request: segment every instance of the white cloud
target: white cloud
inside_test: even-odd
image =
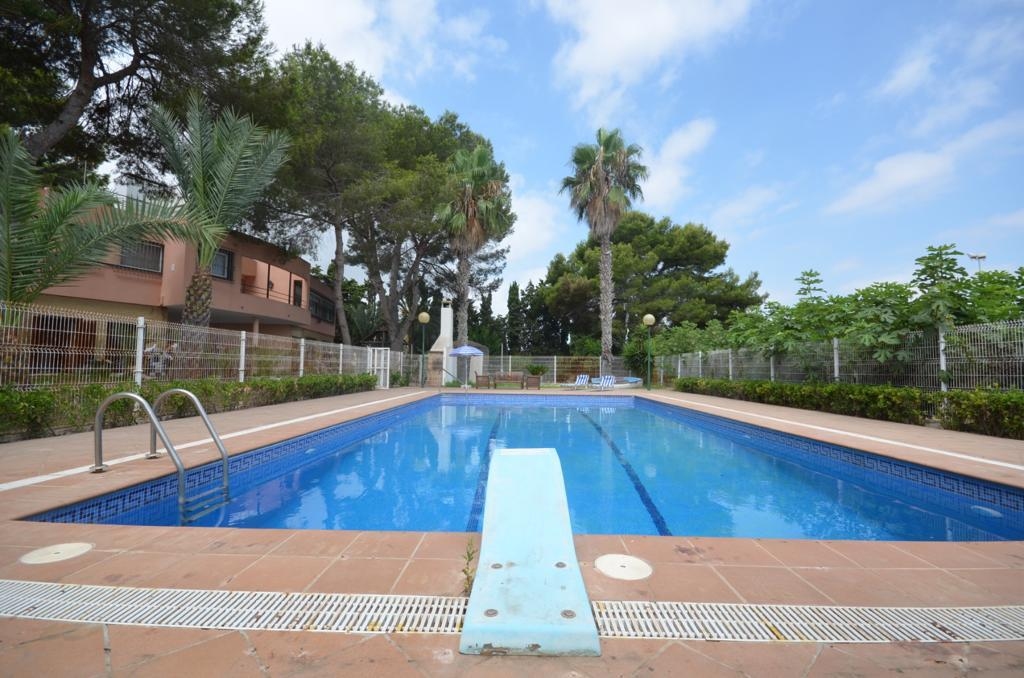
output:
[[[644,205],[657,209],[668,210],[682,197],[690,191],[685,182],[691,171],[689,164],[690,159],[708,145],[716,130],[715,120],[708,118],[699,118],[691,121],[685,125],[674,130],[666,139],[658,151],[651,154],[645,163],[648,167],[649,177],[643,186],[644,198]]]
[[[780,193],[777,188],[766,186],[753,186],[719,206],[711,214],[708,226],[717,233],[734,233],[739,229],[753,223],[771,207],[777,204],[780,198]]]
[[[270,38],[282,52],[308,39],[323,44],[340,62],[350,61],[379,81],[387,78],[414,81],[429,72],[443,68],[466,80],[474,80],[481,53],[490,56],[505,51],[505,42],[485,32],[490,15],[479,10],[463,15],[441,16],[435,0],[390,0],[383,2],[368,0],[265,0],[264,16],[268,26]],[[402,100],[399,95],[390,92],[390,98]]]
[[[933,77],[931,70],[935,58],[928,52],[919,52],[908,56],[899,64],[895,68],[886,80],[876,89],[876,93],[881,96],[900,97],[913,92],[931,81]]]
[[[534,191],[525,189],[525,184],[522,176],[514,175],[509,179],[512,192],[512,208],[516,216],[513,233],[502,243],[510,247],[508,259],[510,266],[521,265],[525,262],[535,266],[539,257],[544,257],[560,237],[570,233],[574,219],[568,208],[568,201],[563,199],[554,191]],[[585,230],[580,230],[580,240],[585,237]]]
[[[995,215],[989,218],[989,223],[997,226],[1006,227],[1012,230],[1024,229],[1024,208],[1013,212],[1005,214]]]
[[[952,177],[954,168],[953,157],[945,153],[908,152],[886,157],[875,164],[871,176],[857,184],[826,208],[826,213],[839,214],[884,208],[922,194],[931,194]]]
[[[968,118],[970,114],[987,106],[996,98],[998,88],[992,81],[983,78],[953,80],[938,96],[938,102],[929,108],[915,127],[913,133],[919,136],[925,136],[936,130],[959,123]]]
[[[998,145],[1024,138],[1024,112],[1017,112],[977,125],[933,152],[915,151],[896,154],[882,159],[875,164],[869,177],[856,184],[825,208],[825,213],[838,214],[880,210],[931,196],[954,178],[957,164],[970,154],[989,150]]]
[[[616,0],[546,0],[547,9],[555,21],[568,25],[577,35],[561,46],[554,60],[554,67],[562,84],[575,91],[575,107],[588,109],[602,124],[611,118],[623,100],[626,90],[659,69],[666,69],[658,78],[663,82],[674,77],[672,72],[682,58],[692,52],[708,47],[743,23],[750,9],[750,0],[646,0],[624,4]]]

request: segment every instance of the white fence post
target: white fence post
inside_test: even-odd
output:
[[[771,383],[775,381],[775,367],[774,354],[769,356],[770,379]]]
[[[305,338],[300,338],[299,347],[299,357],[298,376],[301,378],[304,374],[305,343],[306,342]]]
[[[557,371],[557,356],[553,356],[553,378],[552,376],[553,383],[558,384]]]
[[[703,353],[702,351],[698,351],[698,378],[702,378],[702,371]]]
[[[944,331],[941,326],[938,329],[939,374],[940,384],[940,389],[944,392],[948,390],[948,385],[946,379],[946,354],[945,352],[946,344]]]
[[[241,331],[240,340],[239,363],[239,382],[243,384],[245,380],[246,340],[246,331]]]
[[[136,327],[136,350],[135,361],[134,380],[137,386],[141,386],[143,375],[143,363],[145,335],[145,318],[138,315]]]
[[[838,337],[834,337],[832,341],[833,350],[834,381],[838,382],[840,379],[840,364],[839,341]]]
[[[339,344],[339,357],[338,374],[341,375],[343,374],[343,362],[344,348],[344,344]]]
[[[728,351],[728,376],[730,381],[734,380],[733,379],[733,353],[731,347]]]

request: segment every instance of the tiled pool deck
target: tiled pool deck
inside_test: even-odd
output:
[[[392,676],[602,676],[606,675],[773,676],[879,675],[895,671],[920,675],[1024,675],[1024,642],[848,644],[603,640],[601,658],[480,657],[458,654],[458,635],[362,635],[302,632],[253,632],[123,626],[0,618],[0,676],[308,676],[367,675]],[[286,591],[460,595],[467,534],[303,531],[77,525],[21,522],[16,518],[169,473],[169,459],[127,461],[98,476],[84,471],[92,462],[92,433],[0,445],[0,578],[141,587]],[[677,537],[577,536],[575,544],[591,599],[889,606],[970,606],[1024,604],[1024,542],[951,543],[807,541]],[[966,474],[1024,487],[1024,443],[1020,442],[664,391],[629,393]],[[239,452],[437,393],[415,389],[396,389],[213,415],[229,453]],[[592,567],[596,557],[605,553],[629,553],[650,562],[655,572],[649,579],[631,582],[608,579]],[[103,445],[107,462],[146,451],[148,427],[106,430]],[[30,550],[63,542],[89,542],[95,547],[80,557],[45,565],[23,565],[18,559]],[[178,446],[207,436],[197,418],[166,422],[170,438]],[[216,458],[212,443],[181,451],[188,467]],[[51,474],[43,481],[15,488],[17,481]]]

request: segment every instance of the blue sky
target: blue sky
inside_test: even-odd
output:
[[[340,61],[352,61],[382,84],[390,101],[416,104],[433,117],[449,109],[490,140],[512,176],[513,206],[518,216],[502,288],[495,296],[495,310],[504,313],[507,283],[541,279],[554,253],[567,253],[587,234],[557,190],[575,144],[592,141],[599,126],[620,128],[628,142],[641,144],[650,175],[637,208],[678,223],[700,222],[732,245],[726,264],[742,276],[757,270],[771,299],[792,303],[798,274],[809,267],[819,270],[829,293],[845,294],[878,280],[908,281],[926,246],[955,242],[963,252],[986,254],[982,267],[1012,270],[1024,264],[1024,1],[927,1],[587,0],[512,0],[508,2],[324,0],[264,0],[271,40],[282,50],[307,38],[324,44]],[[326,262],[332,253],[324,246],[319,260]]]

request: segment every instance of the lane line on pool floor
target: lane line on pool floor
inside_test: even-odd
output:
[[[653,400],[667,404],[683,404],[690,405],[700,408],[707,408],[774,422],[825,432],[838,434],[855,438],[918,450],[965,460],[1003,467],[1019,471],[1024,471],[1024,465],[1020,465],[996,460],[992,460],[965,454],[868,435],[844,430],[821,426],[765,415],[680,398],[662,397]]]
[[[660,536],[673,536],[663,517],[639,476],[621,450],[603,427],[585,412],[581,410],[577,412],[595,428],[605,443],[609,447],[627,475]]]
[[[0,617],[68,622],[174,628],[324,632],[370,634],[397,633],[457,634],[462,630],[468,602],[466,597],[415,595],[246,591],[122,587],[0,579]],[[600,637],[627,639],[669,639],[722,641],[851,643],[928,642],[1024,641],[1024,605],[957,607],[871,607],[653,601],[590,601]]]
[[[225,440],[261,432],[284,426],[334,415],[364,407],[371,406],[421,395],[427,391],[418,391],[413,393],[358,404],[337,409],[250,428],[225,434],[220,436],[221,440]],[[88,465],[0,484],[0,492],[6,491],[37,484],[77,474],[91,471],[92,466]],[[104,461],[106,465],[110,466],[146,458],[145,452]],[[213,443],[212,439],[208,437],[196,440],[174,446],[178,451]],[[157,453],[166,453],[166,449],[159,447]]]

